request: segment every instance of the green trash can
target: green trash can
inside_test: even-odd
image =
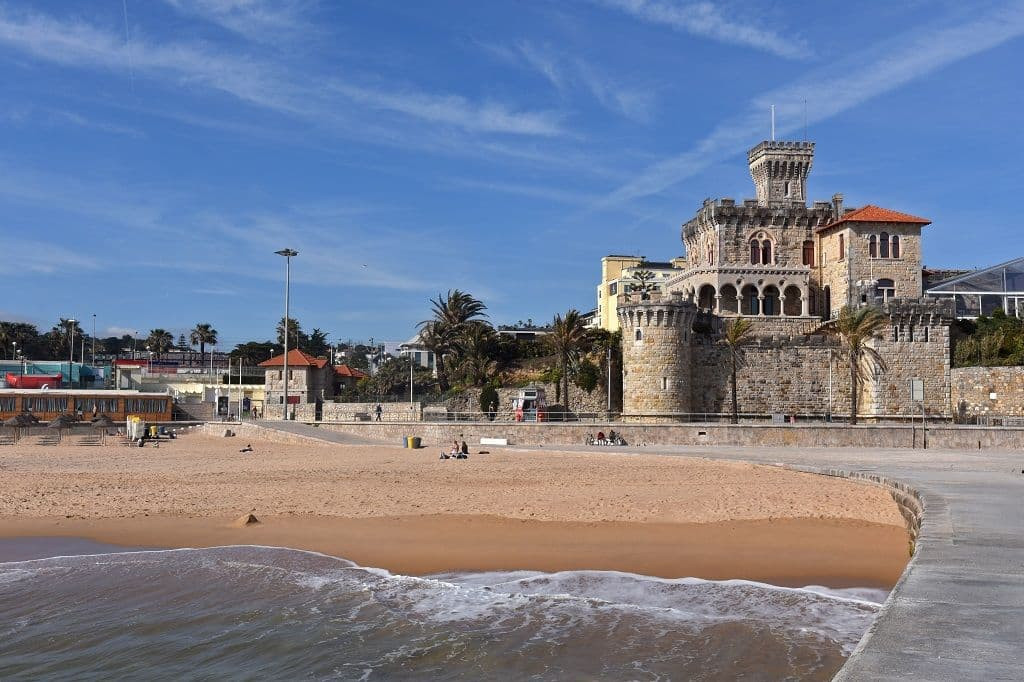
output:
[[[419,449],[421,446],[421,437],[409,437],[409,448],[414,449]]]

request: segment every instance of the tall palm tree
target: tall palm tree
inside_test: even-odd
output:
[[[208,323],[199,323],[189,332],[189,340],[192,345],[199,345],[201,354],[201,360],[200,365],[203,366],[205,361],[205,344],[216,345],[218,341],[217,334],[219,333]]]
[[[745,318],[736,318],[726,323],[724,331],[723,338],[729,353],[731,374],[730,378],[732,410],[731,421],[734,425],[738,423],[737,369],[743,365],[743,348],[753,340],[754,336],[752,322]]]
[[[578,363],[582,353],[588,348],[590,340],[579,311],[572,309],[563,316],[556,314],[553,320],[551,331],[544,339],[556,356],[561,372],[563,384],[563,398],[567,411],[569,404],[569,381],[570,369],[575,367]]]
[[[59,359],[67,358],[70,346],[74,339],[80,339],[84,338],[84,333],[78,321],[73,322],[66,318],[59,318],[58,322],[47,335],[52,357]]]
[[[162,354],[167,352],[173,345],[174,339],[172,333],[160,328],[151,330],[146,340],[146,344],[150,350],[158,357]]]
[[[857,424],[857,418],[860,382],[871,378],[875,370],[887,371],[887,367],[883,358],[871,344],[881,338],[883,331],[889,323],[889,318],[879,308],[868,306],[855,309],[845,305],[841,310],[835,324],[830,328],[830,332],[838,336],[847,353],[850,369],[851,401],[850,424]]]
[[[483,386],[494,372],[498,364],[494,361],[495,350],[495,334],[490,325],[480,321],[472,321],[467,324],[460,338],[456,340],[459,362],[459,368],[464,380],[475,386]]]
[[[438,377],[439,388],[444,392],[449,386],[446,355],[456,355],[459,350],[459,342],[469,323],[486,316],[486,305],[471,295],[456,289],[448,291],[446,296],[438,295],[437,299],[431,300],[433,317],[420,323],[420,339],[424,346],[434,354]]]

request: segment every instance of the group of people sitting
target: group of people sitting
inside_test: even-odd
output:
[[[440,459],[468,459],[469,449],[465,440],[460,441],[455,440],[450,451],[446,454],[443,450],[440,455]]]
[[[615,430],[610,430],[607,436],[601,430],[597,433],[596,437],[588,435],[586,442],[587,445],[618,445],[625,444],[620,435],[616,434]]]

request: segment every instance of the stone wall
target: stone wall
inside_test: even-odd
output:
[[[951,370],[952,382],[952,400],[955,411],[959,419],[973,419],[990,416],[1009,416],[1024,417],[1024,367],[975,367],[955,368]]]
[[[950,416],[952,412],[950,373],[950,339],[951,309],[946,302],[925,302],[913,303],[896,301],[888,304],[884,310],[890,315],[890,325],[883,337],[875,346],[886,362],[887,370],[865,384],[865,394],[870,402],[863,405],[862,412],[880,415],[907,415],[920,414],[920,406],[910,401],[910,382],[912,378],[922,379],[924,386],[925,409],[928,415]]]
[[[926,431],[919,425],[842,425],[810,424],[784,425],[573,423],[366,423],[324,424],[320,428],[401,445],[403,436],[420,436],[425,447],[446,447],[455,438],[464,439],[478,451],[480,437],[506,438],[512,446],[534,446],[583,445],[587,436],[613,429],[624,437],[628,445],[733,446],[920,448],[926,441],[929,449],[977,450],[983,448],[1024,450],[1024,428],[991,427],[929,424]],[[615,447],[598,448],[610,452],[622,452]]]
[[[738,409],[740,413],[799,415],[825,415],[829,410],[829,371],[830,355],[832,364],[831,389],[831,413],[839,415],[849,414],[849,378],[848,365],[834,338],[819,335],[806,337],[760,338],[743,350],[744,363],[737,371]],[[692,353],[693,371],[693,411],[697,413],[726,414],[731,412],[730,363],[727,345],[720,341],[707,340],[695,345]]]
[[[570,381],[568,411],[578,415],[603,414],[607,412],[607,397],[606,388],[600,384],[592,391],[588,393]],[[471,388],[439,405],[427,405],[428,409],[438,408],[446,410],[451,413],[480,413],[479,396],[482,388]],[[512,402],[518,395],[520,387],[502,387],[497,389],[499,406],[495,418],[501,420],[511,420],[513,416]],[[557,390],[555,385],[550,383],[540,383],[531,385],[545,390],[545,399],[548,407],[564,405],[564,401],[556,401]]]
[[[338,403],[325,401],[322,406],[322,421],[345,421],[376,420],[375,409],[378,403]],[[382,410],[381,421],[396,422],[417,421],[422,418],[423,408],[422,403],[417,402],[411,403],[406,402],[396,403],[380,403]],[[310,422],[315,421],[316,411],[315,403],[301,403],[293,406],[296,420]],[[264,417],[268,419],[280,419],[282,415],[282,406],[278,404],[265,406]]]

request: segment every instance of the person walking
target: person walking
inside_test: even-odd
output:
[[[376,417],[375,421],[379,422],[382,421],[382,406],[378,403],[375,408],[375,413]]]

